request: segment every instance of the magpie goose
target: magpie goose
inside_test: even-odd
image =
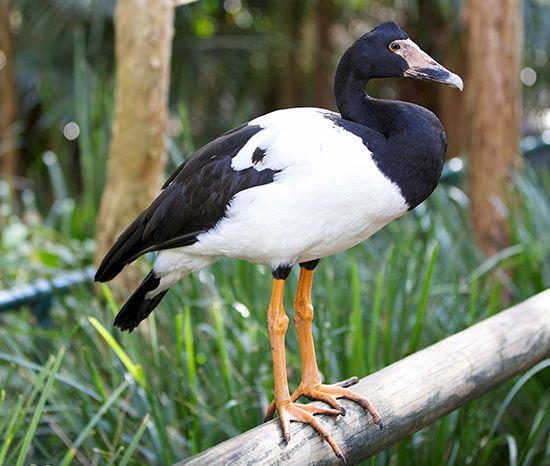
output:
[[[341,459],[343,454],[330,435],[313,415],[320,413],[334,415],[346,413],[337,398],[351,399],[367,410],[375,423],[382,427],[380,417],[368,400],[346,388],[359,380],[355,377],[333,385],[322,384],[315,357],[311,326],[313,315],[311,292],[313,271],[320,258],[341,252],[363,241],[391,221],[400,217],[424,201],[437,186],[446,152],[446,135],[438,118],[425,108],[406,102],[376,99],[365,94],[366,83],[372,78],[408,77],[449,85],[462,90],[462,79],[447,70],[419,48],[394,22],[380,25],[357,40],[343,55],[336,71],[334,91],[339,113],[317,108],[295,108],[279,110],[257,118],[222,135],[200,149],[172,174],[155,200],[120,236],[99,267],[95,279],[101,282],[111,280],[128,264],[147,252],[159,251],[152,270],[123,306],[113,323],[122,330],[131,331],[152,312],[169,288],[179,279],[224,257],[243,259],[272,267],[273,282],[267,317],[274,369],[274,400],[265,416],[268,420],[278,411],[285,441],[290,441],[289,421],[307,422],[322,435]],[[289,320],[282,306],[284,282],[294,264],[301,267],[295,302],[295,322],[302,358],[302,383],[291,396],[287,381],[284,340]],[[326,402],[330,407],[316,407],[295,403],[301,395]]]

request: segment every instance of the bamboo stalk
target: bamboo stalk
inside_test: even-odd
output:
[[[346,417],[330,418],[326,416],[319,417],[342,449],[348,464],[354,464],[375,454],[422,428],[529,368],[545,357],[550,357],[550,289],[519,304],[389,366],[361,380],[353,390],[369,398],[381,414],[385,427],[381,432],[360,407],[343,399],[347,412]],[[176,464],[177,466],[237,464],[241,465],[306,464],[325,465],[341,463],[323,439],[308,426],[296,423],[291,424],[291,441],[287,446],[283,440],[277,420],[262,425]]]

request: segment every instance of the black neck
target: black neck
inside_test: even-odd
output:
[[[351,69],[351,54],[349,49],[341,59],[337,69],[334,84],[334,92],[337,106],[342,117],[343,118],[368,127],[388,136],[395,125],[395,119],[385,118],[384,116],[392,111],[391,107],[395,106],[399,106],[402,102],[382,100],[369,97],[365,92],[366,85],[373,76],[360,77]]]
[[[338,108],[343,118],[357,122],[363,117],[365,109],[364,107],[365,93],[365,89],[368,79],[361,78],[354,74],[351,68],[350,50],[348,50],[343,56],[337,68],[334,83],[334,94]]]
[[[365,94],[365,87],[370,78],[379,77],[374,75],[359,77],[352,71],[349,49],[341,60],[336,73],[334,88],[336,102],[343,120],[353,122],[348,130],[361,138],[372,153],[372,158],[383,173],[400,187],[408,205],[412,209],[426,198],[436,186],[440,176],[446,149],[446,138],[442,125],[433,113],[417,105],[396,100],[373,99]],[[382,139],[377,138],[370,130],[375,130],[378,135],[383,135]]]

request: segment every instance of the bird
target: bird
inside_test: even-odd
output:
[[[124,267],[148,252],[158,251],[153,268],[127,300],[115,318],[114,325],[123,331],[131,331],[152,312],[173,284],[193,272],[206,267],[223,256],[271,266],[273,281],[267,312],[267,326],[272,355],[274,382],[274,398],[266,413],[266,420],[278,413],[284,441],[290,442],[290,420],[309,424],[327,441],[337,457],[344,459],[342,451],[314,414],[345,415],[345,409],[337,399],[344,398],[356,402],[368,412],[375,424],[383,425],[377,410],[367,399],[348,388],[358,381],[357,376],[335,384],[323,384],[316,360],[312,333],[313,307],[311,297],[314,270],[322,258],[344,251],[362,242],[389,223],[415,208],[433,192],[439,181],[447,149],[446,134],[440,121],[431,111],[413,103],[370,97],[365,90],[370,79],[397,77],[419,79],[463,89],[462,78],[443,67],[426,53],[394,22],[384,22],[361,36],[342,55],[335,73],[334,94],[338,112],[310,107],[280,109],[256,118],[223,134],[199,149],[168,178],[157,198],[122,232],[97,269],[95,280],[101,282],[112,280]],[[294,266],[299,266],[300,273],[294,302],[295,319],[302,364],[302,378],[299,387],[291,394],[287,383],[285,337],[289,322],[283,306],[284,284]],[[323,401],[329,407],[298,404],[298,398],[303,395],[310,399]]]

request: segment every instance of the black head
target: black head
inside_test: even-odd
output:
[[[391,43],[397,40],[408,40],[407,34],[394,22],[387,22],[379,25],[375,28],[358,39],[349,50],[352,60],[354,72],[365,78],[392,77],[401,77],[408,66],[407,62],[401,57],[393,53],[389,48]]]
[[[358,39],[347,51],[345,55],[351,72],[365,81],[371,78],[398,77],[407,77],[438,82],[462,89],[462,81],[458,76],[448,71],[418,47],[395,22],[387,22],[381,24]]]

